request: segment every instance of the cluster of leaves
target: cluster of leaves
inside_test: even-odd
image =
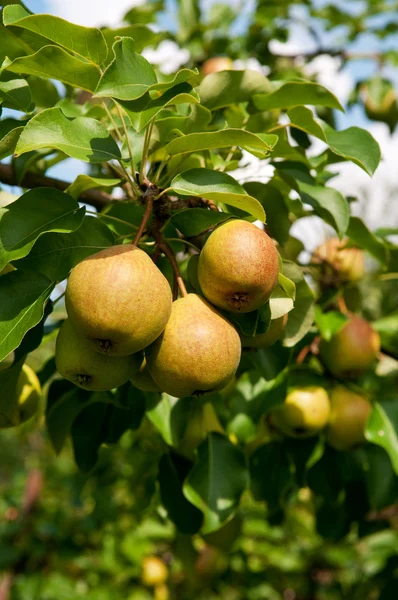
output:
[[[127,501],[137,507],[137,516],[152,499],[163,506],[178,531],[188,535],[213,533],[236,514],[242,497],[249,493],[257,502],[266,504],[269,522],[280,524],[301,487],[310,488],[318,535],[333,539],[343,538],[357,522],[361,535],[385,527],[386,520],[368,521],[370,511],[379,511],[395,501],[398,464],[397,334],[398,324],[396,296],[390,286],[398,269],[398,250],[389,240],[393,230],[370,231],[364,222],[350,214],[350,200],[331,186],[331,164],[349,160],[372,176],[380,160],[380,148],[367,131],[354,127],[339,132],[323,119],[324,111],[343,110],[335,96],[318,83],[297,78],[287,67],[283,78],[275,67],[273,80],[251,69],[224,71],[202,78],[196,68],[184,68],[168,78],[161,74],[139,53],[145,45],[157,44],[163,36],[147,28],[159,7],[155,4],[131,10],[127,18],[133,23],[118,30],[83,28],[48,15],[33,15],[21,4],[9,4],[2,10],[0,97],[3,108],[19,111],[21,118],[6,116],[0,120],[0,159],[12,156],[11,163],[0,165],[5,181],[32,188],[17,198],[0,194],[0,271],[10,263],[17,269],[0,277],[0,361],[14,352],[12,365],[0,373],[0,389],[5,390],[27,355],[33,361],[47,393],[46,424],[51,442],[58,453],[71,438],[77,465],[84,472],[101,472],[100,452],[134,432],[157,431],[156,443],[146,446],[149,436],[136,449],[134,460],[155,477],[141,491],[133,483]],[[252,335],[285,313],[290,313],[283,339],[270,349],[244,353],[236,385],[227,398],[220,393],[210,399],[227,434],[210,433],[198,449],[193,463],[175,454],[200,400],[141,392],[128,384],[115,392],[89,394],[56,377],[52,346],[61,315],[51,314],[50,295],[78,262],[99,250],[133,238],[144,214],[143,198],[149,182],[158,186],[157,214],[165,239],[179,256],[182,273],[186,277],[191,246],[200,247],[210,229],[232,216],[266,222],[269,234],[276,240],[282,260],[280,282],[267,307],[236,322],[243,333]],[[354,309],[372,317],[381,336],[385,358],[376,371],[365,375],[359,384],[376,401],[366,434],[371,444],[346,455],[325,447],[322,437],[305,441],[270,441],[262,432],[263,417],[284,400],[288,387],[302,376],[327,378],[315,356],[298,368],[297,357],[319,334],[327,340],[342,324],[332,310],[340,296],[360,298]],[[378,266],[374,275],[357,286],[340,287],[315,298],[297,258],[302,248],[289,229],[300,218],[316,215],[373,258]],[[270,164],[274,171],[269,181],[238,182],[231,174],[247,153]],[[89,164],[89,170],[63,186],[45,177],[49,169],[70,157]],[[181,18],[192,30],[179,29],[179,39],[194,53],[197,3],[180,2]],[[289,7],[269,9],[269,3],[259,4],[255,19],[263,18],[262,30]],[[311,136],[320,139],[326,147],[317,157],[308,152]],[[147,233],[140,246],[151,254],[155,241]],[[171,281],[174,275],[163,257],[157,263]],[[95,216],[77,200],[91,201],[99,211]],[[1,411],[11,411],[1,396]],[[220,210],[206,210],[209,200]]]

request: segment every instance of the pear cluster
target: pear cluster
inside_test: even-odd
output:
[[[278,255],[274,244],[267,234],[252,224],[242,220],[231,220],[219,226],[209,237],[199,257],[197,278],[202,295],[190,292],[173,302],[169,283],[147,253],[133,245],[116,245],[90,256],[78,264],[71,272],[66,289],[66,307],[68,318],[61,327],[56,344],[56,365],[60,374],[83,389],[101,391],[113,389],[131,380],[136,387],[145,391],[165,392],[176,397],[195,396],[221,389],[233,379],[240,362],[242,342],[237,330],[219,310],[234,312],[248,312],[256,310],[268,300],[277,282],[279,268]],[[280,322],[278,331],[273,334],[275,340],[283,328]]]

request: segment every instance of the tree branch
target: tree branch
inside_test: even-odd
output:
[[[62,180],[42,175],[38,173],[28,172],[24,175],[22,181],[19,181],[12,165],[0,164],[0,182],[4,183],[11,186],[16,186],[29,188],[44,187],[52,187],[63,192],[69,187],[70,183]],[[99,190],[91,189],[84,192],[80,195],[79,200],[93,206],[99,210],[116,200],[111,195]]]

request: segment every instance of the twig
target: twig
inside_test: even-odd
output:
[[[159,247],[161,250],[167,257],[173,269],[175,282],[178,286],[178,288],[182,297],[187,297],[187,291],[183,280],[180,273],[178,265],[173,252],[167,242],[163,241],[159,243]]]
[[[138,244],[147,225],[152,214],[153,208],[153,203],[154,199],[152,193],[148,193],[146,196],[146,206],[144,214],[142,220],[138,229],[135,237],[132,243],[134,246],[138,246]]]

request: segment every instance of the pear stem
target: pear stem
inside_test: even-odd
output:
[[[146,208],[141,222],[134,239],[132,243],[134,246],[138,246],[138,244],[152,214],[153,206],[153,201],[154,201],[152,193],[148,193],[146,197]]]
[[[169,245],[165,241],[161,241],[159,247],[162,251],[167,257],[173,269],[175,283],[177,283],[181,296],[184,297],[188,295],[185,285],[180,273],[178,265],[173,252]]]

